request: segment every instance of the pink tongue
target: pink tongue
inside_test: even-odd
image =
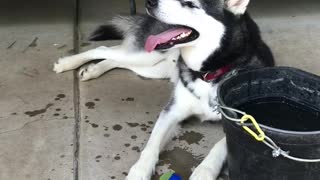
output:
[[[145,45],[145,50],[148,52],[152,52],[157,46],[157,45],[168,42],[169,41],[173,38],[183,33],[183,32],[187,33],[192,31],[191,30],[186,28],[179,28],[177,29],[172,29],[164,32],[157,35],[150,35],[147,39]]]

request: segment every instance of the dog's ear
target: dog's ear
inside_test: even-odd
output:
[[[225,0],[225,5],[226,9],[227,9],[231,12],[236,15],[240,15],[244,14],[250,1],[251,0]]]

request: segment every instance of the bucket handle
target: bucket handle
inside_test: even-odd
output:
[[[267,146],[272,149],[272,156],[275,158],[282,156],[288,159],[295,161],[301,162],[312,163],[320,162],[320,159],[308,159],[300,158],[289,155],[289,151],[285,151],[280,148],[271,138],[266,135],[260,127],[260,126],[257,122],[254,117],[240,110],[225,106],[220,105],[219,104],[217,109],[218,109],[221,114],[227,119],[234,122],[238,122],[236,124],[243,127],[250,135],[254,137],[257,141],[262,142]],[[224,111],[225,110],[226,110],[237,113],[242,115],[241,119],[231,117],[227,115]],[[258,131],[259,135],[252,130],[247,126],[243,123],[247,121],[248,120],[250,120],[257,131]]]

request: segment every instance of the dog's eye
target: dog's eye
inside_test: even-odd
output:
[[[193,2],[189,1],[184,1],[183,3],[182,1],[182,6],[186,6],[190,8],[200,8],[196,6]]]

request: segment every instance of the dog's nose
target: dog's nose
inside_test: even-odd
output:
[[[146,7],[149,8],[153,8],[157,7],[158,3],[158,0],[146,0]]]

